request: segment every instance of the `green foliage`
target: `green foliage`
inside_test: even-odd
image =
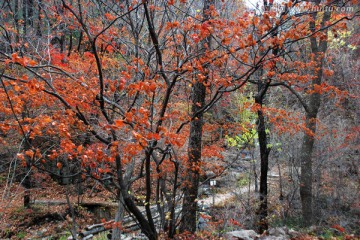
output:
[[[71,234],[66,234],[68,235],[64,235],[59,238],[59,240],[67,240],[68,238]]]
[[[18,240],[19,239],[24,239],[26,235],[26,232],[20,231],[22,232],[18,232],[16,236]]]
[[[251,108],[254,103],[254,99],[252,96],[252,91],[247,95],[243,94],[237,97],[237,102],[240,110],[239,113],[239,120],[242,131],[242,134],[234,137],[226,135],[225,138],[228,145],[232,147],[243,148],[251,148],[255,146],[255,141],[258,137],[255,123],[257,119],[257,114]],[[266,128],[265,132],[270,135],[270,130]],[[269,144],[269,148],[271,148],[271,144]]]
[[[242,175],[238,181],[238,187],[243,187],[248,185],[249,183],[249,174],[246,174]]]
[[[322,235],[321,234],[321,238],[325,239],[326,240],[331,239],[335,236],[333,236],[333,232],[329,229],[326,229]]]
[[[339,49],[344,48],[346,44],[347,39],[351,37],[352,35],[352,31],[341,31],[343,32],[338,32],[335,34],[331,32],[329,32],[329,38],[330,48]],[[347,47],[353,51],[357,49],[358,48],[354,45],[348,44]],[[335,36],[336,34],[336,38]]]
[[[251,110],[251,107],[254,103],[255,102],[253,97],[252,96],[252,92],[248,95],[250,96],[242,95],[238,96],[237,100],[240,112],[239,115],[239,122],[240,122],[243,129],[245,129],[249,128],[249,125],[256,125],[254,124],[257,119],[257,114]]]
[[[0,184],[4,184],[7,179],[7,177],[3,175],[0,175]]]
[[[286,219],[282,219],[276,218],[271,221],[271,227],[279,227],[286,226],[290,229],[292,229],[299,230],[302,225],[302,219],[299,217],[295,217],[296,216],[292,217],[287,217]]]
[[[95,236],[94,236],[93,240],[108,240],[107,236],[108,232],[103,232],[99,234],[98,234]]]
[[[257,134],[256,129],[253,128],[248,131],[244,132],[241,136],[237,136],[233,137],[225,136],[225,138],[229,146],[234,147],[241,148],[254,145],[254,139],[258,138],[257,137]]]
[[[282,147],[281,149],[282,144],[281,143],[277,143],[271,144],[270,142],[268,145],[267,143],[267,148],[270,148],[275,150],[279,152],[282,152]]]

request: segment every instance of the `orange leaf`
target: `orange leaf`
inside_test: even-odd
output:
[[[58,169],[61,169],[62,167],[62,163],[58,162],[56,165]]]
[[[26,152],[25,150],[25,155],[31,158],[34,156],[34,152],[31,150],[27,150]]]
[[[105,13],[104,15],[106,19],[110,20],[111,21],[117,18],[116,17],[116,16],[113,15],[109,13]]]
[[[32,59],[29,63],[29,65],[34,66],[38,63],[37,62],[33,60]]]
[[[81,153],[83,149],[83,146],[81,145],[80,144],[77,148],[77,152]]]
[[[21,160],[25,160],[24,155],[22,153],[18,153],[17,156],[18,159]]]
[[[7,59],[4,61],[6,65],[7,65],[13,61],[9,59]]]
[[[122,120],[116,120],[114,121],[116,126],[119,127],[123,127],[124,125],[124,121]]]

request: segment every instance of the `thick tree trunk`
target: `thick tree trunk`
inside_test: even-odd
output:
[[[313,222],[312,195],[312,184],[313,180],[312,167],[312,156],[314,143],[315,141],[314,136],[316,133],[316,124],[317,114],[319,110],[321,101],[320,94],[318,93],[311,94],[307,105],[306,118],[306,128],[312,132],[304,135],[301,150],[301,165],[300,188],[300,194],[302,205],[302,212],[303,222],[305,226],[310,226]],[[327,38],[318,40],[315,36],[310,38],[311,46],[311,50],[315,57],[314,60],[318,63],[317,68],[314,72],[315,77],[312,81],[311,87],[313,91],[315,85],[321,85],[323,72],[324,56],[327,49]],[[323,28],[330,19],[331,15],[331,11],[327,11],[322,15],[321,26]],[[312,15],[314,20],[310,24],[310,29],[312,32],[316,31],[315,23],[317,19],[317,12]],[[318,0],[314,3],[319,4],[321,0]],[[323,32],[327,34],[327,31]]]
[[[267,185],[267,181],[269,157],[270,149],[268,148],[266,128],[264,115],[262,109],[257,111],[258,117],[258,125],[257,130],[259,142],[260,152],[261,163],[260,178],[260,194],[259,196],[260,204],[258,212],[259,218],[259,232],[262,233],[268,229],[268,219],[267,221],[268,211],[267,196],[268,192]],[[255,98],[255,102],[261,106],[262,104],[264,94],[261,94],[262,88],[266,89],[265,85],[261,84],[260,92],[258,96]]]
[[[118,204],[118,207],[115,218],[115,222],[117,223],[121,222],[124,216],[124,207],[122,202],[123,202],[121,195],[120,193]],[[111,240],[120,240],[121,238],[121,229],[119,227],[115,227],[112,232]]]
[[[305,134],[303,138],[301,149],[301,166],[300,187],[300,191],[302,207],[302,213],[303,221],[305,226],[311,226],[313,218],[312,203],[312,181],[313,177],[312,170],[312,155],[314,143],[314,137],[307,134]],[[314,133],[316,132],[316,116],[312,119],[308,113],[306,119],[306,127]]]
[[[197,202],[195,201],[197,197],[199,184],[199,167],[201,161],[202,139],[203,115],[201,112],[191,123],[188,152],[188,165],[186,171],[186,186],[184,189],[184,196],[182,212],[182,220],[180,230],[182,232],[187,231],[192,232],[196,232],[196,222]],[[192,115],[199,111],[204,104],[205,100],[205,85],[201,82],[196,82],[193,87],[192,106]]]
[[[202,143],[203,113],[198,113],[199,111],[205,104],[206,90],[204,83],[208,80],[208,70],[204,66],[204,71],[206,75],[204,82],[197,79],[192,89],[192,115],[193,119],[190,125],[190,132],[188,150],[188,160],[186,174],[182,212],[182,218],[180,227],[180,231],[182,232],[186,231],[194,233],[196,231],[197,219],[197,204],[196,199],[198,194],[199,182],[199,171],[201,159]],[[203,13],[204,21],[208,20],[210,18],[208,11],[213,3],[213,0],[204,1]],[[202,45],[207,44],[210,48],[210,36],[202,41]]]
[[[267,185],[268,166],[269,160],[268,158],[269,154],[269,150],[267,147],[267,135],[265,131],[265,124],[264,117],[262,111],[258,111],[259,122],[258,129],[259,140],[260,150],[261,163],[260,186],[260,207],[259,211],[260,221],[259,232],[263,233],[262,232],[268,229],[268,223],[267,218],[268,214],[267,197],[268,192]]]

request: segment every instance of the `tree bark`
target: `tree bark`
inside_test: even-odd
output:
[[[268,169],[269,157],[270,149],[268,148],[266,128],[265,124],[265,120],[262,108],[260,108],[257,112],[258,118],[258,124],[257,129],[260,151],[261,164],[260,171],[260,194],[259,196],[260,204],[258,212],[259,218],[259,232],[262,233],[268,229],[268,223],[267,218],[268,214],[267,193],[268,195],[267,182]],[[261,83],[259,85],[259,92],[255,99],[255,103],[259,104],[262,107],[263,101],[264,96],[266,92],[268,85]]]
[[[23,17],[23,37],[25,38],[27,34],[27,25],[28,21],[27,20],[28,4],[27,0],[23,0],[22,2],[23,12],[22,11]]]
[[[314,143],[314,137],[309,135],[310,134],[305,134],[303,138],[301,149],[301,165],[300,188],[300,192],[302,207],[302,212],[303,222],[305,226],[311,226],[313,218],[312,203],[312,181],[313,177],[312,170],[312,155]],[[306,114],[306,127],[314,133],[316,132],[316,115],[311,119],[310,114]]]
[[[18,0],[15,1],[14,10],[15,13],[14,14],[15,25],[16,31],[16,35],[15,40],[16,38],[16,43],[19,43],[20,36],[19,21],[19,4]]]
[[[203,114],[199,114],[197,118],[192,121],[190,127],[190,132],[188,152],[188,165],[186,171],[186,181],[184,191],[184,196],[182,212],[182,220],[180,230],[182,232],[187,231],[192,232],[196,232],[196,222],[197,202],[195,201],[197,197],[199,184],[199,166],[201,161],[202,139]],[[202,82],[197,81],[193,86],[192,107],[192,115],[199,111],[205,102],[205,92],[206,88]]]
[[[204,105],[205,104],[206,88],[203,81],[197,79],[192,88],[192,108],[191,110],[193,119],[190,124],[190,132],[188,150],[188,159],[184,191],[184,197],[182,211],[182,218],[180,228],[180,232],[184,232],[187,231],[193,233],[196,231],[197,219],[197,204],[196,199],[198,194],[199,182],[199,169],[201,161],[203,118],[203,113],[197,114]],[[208,11],[213,3],[213,0],[204,1],[203,13],[204,21],[209,19]],[[204,47],[206,43],[210,47],[210,36],[201,43]],[[205,66],[206,77],[205,82],[208,78],[208,70]]]
[[[301,160],[300,192],[302,207],[303,224],[306,226],[310,226],[313,222],[312,195],[312,184],[313,180],[312,165],[312,156],[315,139],[314,136],[316,133],[316,121],[321,102],[320,93],[315,92],[310,95],[307,105],[306,118],[306,127],[312,134],[304,134],[302,143],[300,156]],[[322,81],[324,59],[324,55],[327,49],[327,39],[325,38],[317,41],[317,37],[313,36],[310,38],[311,50],[317,63],[317,70],[314,70],[315,76],[311,84],[311,89],[313,90],[315,85],[321,85]],[[326,10],[322,16],[321,27],[325,26],[326,22],[330,20],[331,12]],[[315,24],[317,17],[317,13],[313,13],[313,17],[314,21],[310,22],[310,29],[313,33],[316,31]],[[325,30],[323,34],[327,34],[327,30]],[[321,1],[317,0],[316,5]]]
[[[124,203],[129,211],[132,213],[137,220],[141,230],[149,239],[150,240],[157,240],[157,233],[152,227],[148,220],[147,220],[143,214],[136,205],[133,198],[132,197],[128,192],[128,183],[126,179],[124,178],[128,176],[123,176],[121,159],[119,154],[117,154],[115,158],[115,162],[117,171],[117,180],[120,187],[120,192],[121,196],[124,201]],[[120,200],[120,196],[119,194],[119,198]]]
[[[32,186],[31,185],[31,165],[32,159],[28,156],[26,156],[26,165],[24,168],[24,172],[23,187],[25,188],[24,192],[23,203],[25,208],[31,208],[31,195],[30,190]],[[31,146],[30,140],[26,136],[24,149],[25,151],[30,149],[30,144]]]
[[[124,210],[125,210],[122,202],[123,202],[121,194],[120,194],[118,203],[118,207],[115,218],[115,222],[118,223],[122,221],[124,216]],[[121,238],[121,229],[117,227],[115,227],[112,231],[112,235],[111,239],[114,240],[120,240]]]

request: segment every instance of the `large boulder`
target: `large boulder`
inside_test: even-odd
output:
[[[258,234],[253,230],[241,230],[237,231],[227,232],[225,235],[225,239],[230,240],[252,240],[258,237]]]
[[[300,234],[292,229],[288,229],[287,227],[278,227],[274,228],[271,228],[267,231],[267,235],[262,236],[258,239],[261,240],[285,240],[293,238],[298,237]]]

